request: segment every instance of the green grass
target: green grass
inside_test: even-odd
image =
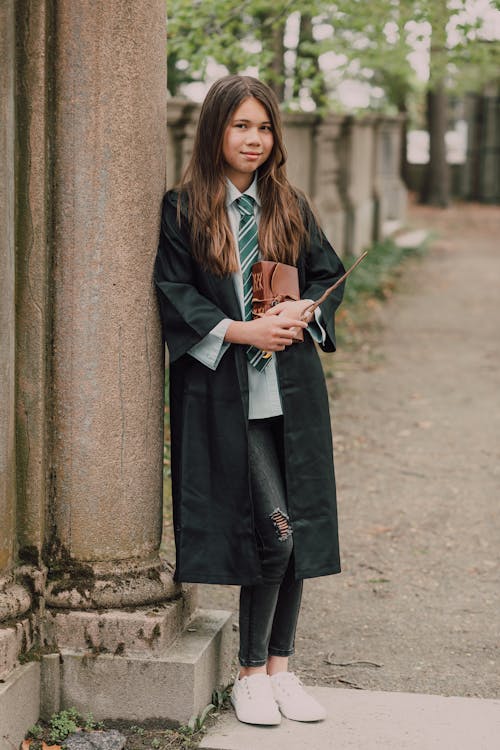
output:
[[[220,713],[228,708],[231,685],[213,691],[211,703],[198,715],[192,716],[186,725],[175,728],[164,726],[165,722],[154,720],[140,724],[125,720],[111,720],[96,722],[91,713],[82,715],[73,707],[54,713],[48,721],[40,721],[29,729],[26,735],[27,744],[30,750],[46,750],[46,745],[64,748],[64,743],[68,736],[78,731],[89,732],[100,730],[118,729],[126,738],[125,750],[193,750],[197,748],[208,727],[213,725]]]
[[[370,325],[371,310],[374,305],[390,298],[395,290],[405,264],[409,258],[422,258],[427,249],[427,243],[411,248],[400,248],[391,238],[371,246],[368,255],[347,280],[342,304],[337,314],[337,335],[339,348],[359,346],[363,340],[363,329]],[[355,261],[355,256],[345,256],[342,260],[347,269]]]
[[[68,736],[81,730],[89,732],[103,727],[103,722],[95,722],[91,712],[81,716],[73,706],[69,708],[53,714],[47,722],[40,721],[29,729],[27,733],[26,738],[29,742],[31,750],[39,750],[43,747],[43,743],[51,745],[63,745]]]
[[[400,248],[391,238],[376,244],[369,250],[368,255],[347,281],[343,304],[350,306],[357,304],[360,300],[369,296],[373,296],[383,299],[386,295],[387,286],[393,287],[394,280],[398,276],[404,261],[411,257],[422,256],[425,251],[425,245],[415,248]],[[344,265],[350,266],[355,259],[353,256],[347,256],[344,260]]]

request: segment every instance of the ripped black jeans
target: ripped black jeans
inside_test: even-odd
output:
[[[254,586],[242,586],[240,594],[239,629],[240,633],[239,663],[243,666],[261,666],[265,664],[269,655],[288,656],[294,652],[294,640],[302,593],[302,580],[296,581],[294,577],[293,552],[293,530],[288,519],[284,473],[283,438],[283,417],[249,420],[249,463],[255,526],[264,582]]]

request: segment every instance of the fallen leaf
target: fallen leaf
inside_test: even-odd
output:
[[[31,743],[32,743],[33,739],[25,739],[21,744],[21,750],[28,750]]]
[[[377,525],[367,529],[366,531],[368,534],[376,536],[377,535],[387,533],[393,531],[395,527],[393,526],[389,526]]]
[[[49,745],[43,741],[42,742],[42,750],[61,750],[62,745],[56,745],[58,744],[53,745]]]

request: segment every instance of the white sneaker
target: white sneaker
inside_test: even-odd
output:
[[[299,721],[318,721],[326,718],[326,712],[323,706],[316,701],[317,700],[306,692],[301,681],[297,677],[293,672],[281,672],[270,677],[271,681],[274,697],[282,714],[289,719]]]
[[[268,725],[278,725],[281,721],[281,715],[274,697],[270,679],[268,675],[259,673],[254,675],[235,680],[231,695],[231,701],[236,713],[237,718],[244,723]]]

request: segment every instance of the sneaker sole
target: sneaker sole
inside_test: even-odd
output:
[[[277,720],[261,721],[257,721],[249,719],[241,718],[238,714],[235,704],[231,696],[231,703],[235,712],[237,719],[241,722],[259,726],[275,726],[280,725],[281,721],[281,715]]]

